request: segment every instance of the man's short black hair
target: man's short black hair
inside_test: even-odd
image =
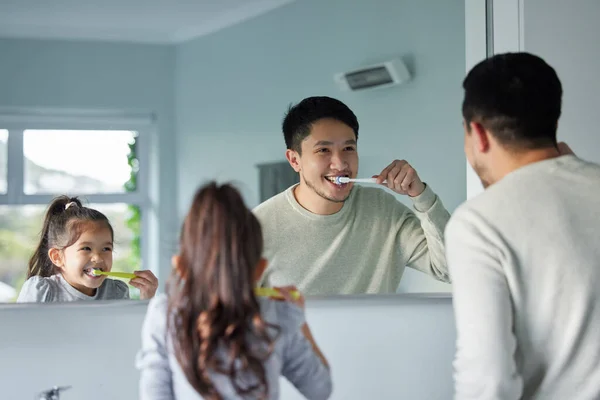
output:
[[[310,133],[313,124],[319,120],[324,119],[333,119],[343,123],[350,127],[354,132],[358,140],[359,125],[355,114],[345,104],[338,100],[333,98],[321,96],[306,98],[296,105],[290,107],[283,121],[282,128],[287,149],[291,149],[301,153],[301,143]]]
[[[532,149],[556,146],[556,133],[558,120],[561,114],[562,92],[561,83],[554,69],[539,57],[525,52],[500,54],[484,60],[471,69],[463,82],[464,96],[462,111],[466,123],[475,122],[481,123],[501,144],[514,149]]]

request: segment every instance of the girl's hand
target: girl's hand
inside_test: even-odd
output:
[[[147,299],[151,299],[155,294],[158,287],[158,280],[156,276],[149,270],[143,270],[141,271],[134,271],[134,273],[137,277],[130,280],[129,284],[139,289],[140,291],[140,299],[144,300]]]
[[[306,308],[305,307],[305,298],[298,290],[295,286],[287,286],[283,287],[274,287],[274,289],[278,291],[281,295],[285,301],[288,301],[296,305],[302,309]],[[292,294],[293,290],[299,293],[298,297],[294,298]]]

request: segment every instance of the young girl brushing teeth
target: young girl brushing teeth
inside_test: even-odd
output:
[[[62,196],[55,199],[50,205],[46,214],[39,244],[30,260],[27,273],[27,279],[20,292],[17,302],[59,302],[85,300],[109,300],[129,298],[129,289],[126,283],[108,278],[103,275],[97,276],[93,274],[93,269],[108,272],[112,269],[114,233],[111,225],[106,216],[99,211],[83,206],[78,199]],[[158,286],[158,281],[152,271],[134,271],[136,277],[128,283],[139,289],[141,299],[148,299],[153,297]]]

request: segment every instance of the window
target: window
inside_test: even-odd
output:
[[[7,129],[0,129],[0,302],[10,302],[15,300],[25,279],[28,261],[38,243],[44,215],[47,207],[55,196],[64,194],[79,197],[85,205],[103,212],[109,219],[115,232],[115,246],[113,256],[113,270],[129,272],[143,268],[144,242],[142,232],[146,229],[145,216],[149,208],[148,190],[145,167],[146,158],[144,127],[148,128],[144,123],[136,129],[131,129],[136,125],[126,120],[119,123],[95,120],[91,123],[79,117],[72,120],[68,118],[46,124],[39,120],[29,123],[26,119],[16,122],[11,120]],[[130,285],[130,294],[133,299],[139,297],[138,290]],[[2,119],[0,114],[0,128],[4,128]]]
[[[127,163],[131,144],[135,144],[138,132],[126,131],[89,131],[25,130],[23,134],[24,168],[24,194],[59,194],[76,191],[80,194],[107,193],[122,193],[127,191],[126,184],[130,179],[132,167]]]

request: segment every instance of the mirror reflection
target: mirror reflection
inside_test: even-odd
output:
[[[399,283],[405,266],[421,271],[441,281],[450,282],[445,258],[443,233],[450,216],[439,197],[421,178],[413,166],[405,160],[393,160],[372,178],[360,178],[359,173],[359,125],[356,115],[341,101],[323,96],[307,98],[290,108],[284,119],[283,130],[287,149],[286,157],[290,165],[300,177],[300,181],[264,202],[254,210],[262,225],[265,242],[265,257],[271,264],[262,276],[262,285],[282,287],[291,282],[307,295],[382,293],[394,293]],[[407,196],[413,204],[414,212],[382,188],[388,189],[395,194]]]
[[[147,20],[124,7],[108,7],[99,2],[64,10],[58,4],[46,19],[46,31],[31,32],[34,12],[19,4],[3,5],[9,29],[0,32],[0,49],[6,56],[0,69],[5,95],[0,101],[0,302],[16,302],[29,278],[21,300],[41,301],[41,286],[30,264],[43,252],[50,262],[42,275],[72,292],[65,300],[105,298],[94,282],[112,282],[122,298],[141,299],[161,292],[172,271],[171,257],[177,254],[179,229],[197,188],[208,181],[233,182],[263,225],[267,266],[258,284],[263,287],[294,285],[307,295],[449,292],[443,249],[443,227],[453,209],[466,199],[465,167],[459,109],[465,65],[464,2],[339,2],[291,1],[249,3],[243,10],[233,4],[169,6],[174,17],[148,35]],[[53,205],[77,216],[58,221],[53,240],[44,239],[45,216]],[[89,260],[77,260],[78,279],[68,279],[69,252],[87,238]],[[112,231],[111,266],[102,256],[108,241],[99,237]],[[133,282],[130,275],[92,277],[93,265],[102,273],[144,274]],[[110,29],[121,19],[140,21],[126,29]],[[426,24],[438,26],[436,38],[422,26]],[[88,216],[96,211],[105,217],[109,224]],[[73,22],[95,21],[75,30]],[[342,178],[366,179],[361,182],[340,182]],[[378,176],[392,183],[367,181]],[[67,11],[78,18],[63,18]],[[161,16],[159,8],[147,11]],[[62,194],[69,198],[54,204]]]
[[[151,292],[145,287],[151,284],[143,278],[153,272],[142,272],[140,279],[129,282],[131,287],[123,282],[109,280],[105,286],[99,287],[105,275],[93,276],[93,269],[103,274],[112,273],[117,277],[133,279],[135,270],[141,265],[141,253],[139,244],[141,233],[141,214],[139,205],[130,204],[129,194],[138,190],[137,132],[129,131],[11,130],[11,134],[22,138],[23,177],[21,190],[24,195],[54,197],[51,204],[9,204],[0,206],[0,215],[3,233],[2,301],[32,302],[70,301],[82,299],[146,298]],[[99,204],[87,204],[76,197],[58,196],[62,193],[77,193],[83,195],[96,195],[111,194],[115,202]],[[5,129],[0,144],[5,155],[10,132]],[[103,156],[97,161],[90,161],[89,149]],[[107,164],[102,159],[111,160]]]

